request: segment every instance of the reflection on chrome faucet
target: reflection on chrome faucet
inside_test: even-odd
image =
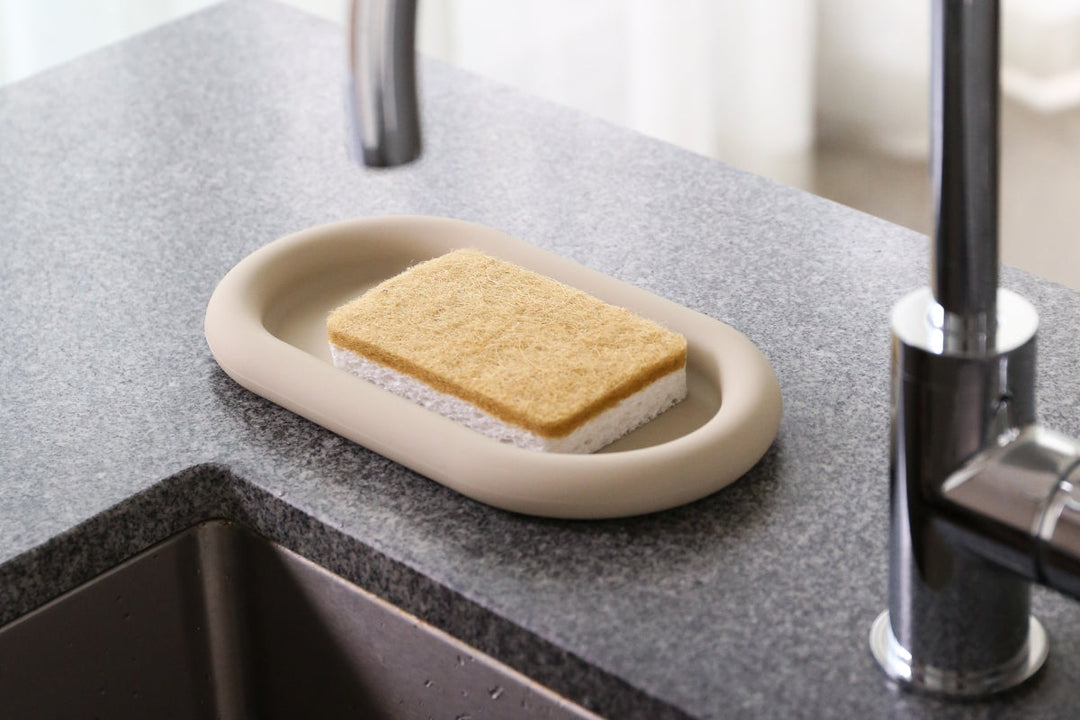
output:
[[[904,684],[943,695],[978,696],[1013,687],[1033,675],[1045,661],[1049,646],[1044,628],[1030,614],[1031,582],[1038,582],[1080,598],[1080,442],[1035,426],[1035,339],[1038,321],[1034,308],[1016,294],[998,288],[998,174],[999,0],[933,0],[933,170],[935,210],[931,285],[900,300],[892,314],[893,338],[889,606],[871,628],[871,650],[888,676]],[[415,0],[353,0],[349,26],[349,106],[354,158],[371,166],[394,166],[416,159],[422,149],[415,75]]]

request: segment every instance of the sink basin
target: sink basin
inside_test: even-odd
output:
[[[0,629],[0,705],[4,716],[23,719],[64,717],[109,718],[366,718],[480,720],[484,718],[597,719],[594,715],[500,663],[312,563],[232,522],[212,521],[188,530]]]

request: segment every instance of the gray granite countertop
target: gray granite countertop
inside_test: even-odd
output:
[[[992,702],[952,706],[899,692],[883,680],[867,650],[869,624],[886,603],[888,308],[927,277],[927,240],[909,231],[430,61],[421,67],[427,148],[422,162],[391,172],[366,171],[349,163],[343,143],[341,37],[332,25],[276,4],[236,2],[217,7],[0,90],[0,429],[0,625],[179,530],[211,517],[231,517],[341,573],[608,717],[1069,717],[1080,703],[1080,606],[1040,590],[1034,606],[1053,638],[1052,660],[1033,685]],[[552,521],[514,515],[475,503],[241,389],[216,366],[201,333],[205,304],[220,277],[254,249],[295,230],[339,219],[385,214],[432,214],[482,222],[728,323],[751,338],[774,364],[786,408],[778,439],[757,467],[727,489],[686,507],[635,519],[598,522]],[[1041,312],[1039,399],[1041,420],[1062,432],[1080,433],[1080,296],[1064,288],[1007,268],[1004,283],[1029,298]]]

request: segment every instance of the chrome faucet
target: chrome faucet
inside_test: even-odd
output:
[[[1036,311],[1025,299],[998,287],[998,214],[999,0],[933,0],[933,132],[932,165],[935,211],[931,286],[905,296],[893,309],[892,429],[891,433],[889,607],[874,623],[870,636],[871,651],[889,677],[916,688],[946,696],[980,696],[1013,687],[1036,673],[1048,655],[1047,632],[1030,614],[1031,582],[1039,582],[1080,599],[1080,442],[1036,426],[1034,394]],[[370,165],[389,166],[411,161],[421,153],[414,65],[416,0],[353,0],[349,31],[350,99],[354,157]]]
[[[932,167],[935,209],[931,286],[904,297],[893,309],[892,423],[891,427],[889,609],[875,621],[869,640],[875,657],[889,677],[923,690],[951,696],[979,696],[1010,688],[1032,676],[1045,661],[1049,646],[1043,626],[1029,614],[1032,581],[1080,598],[1080,443],[1035,425],[1034,377],[1037,313],[1025,299],[998,287],[999,0],[933,0]]]

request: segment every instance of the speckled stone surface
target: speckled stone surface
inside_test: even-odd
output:
[[[274,4],[240,2],[220,6],[0,90],[0,429],[0,623],[6,622],[184,527],[215,516],[235,519],[369,588],[608,717],[1071,717],[1080,703],[1080,606],[1040,590],[1034,606],[1053,638],[1052,660],[1034,685],[992,702],[951,706],[900,692],[883,681],[867,651],[869,625],[885,604],[889,307],[927,276],[925,237],[429,61],[422,66],[427,150],[421,163],[391,172],[367,172],[349,163],[343,146],[341,37],[330,24]],[[533,519],[483,507],[239,388],[214,364],[201,333],[204,307],[218,280],[247,253],[278,237],[325,221],[392,213],[445,215],[488,224],[726,322],[755,341],[775,366],[786,408],[778,440],[757,467],[728,489],[684,508],[630,520],[581,523]],[[1004,284],[1029,298],[1042,313],[1038,408],[1045,424],[1067,433],[1080,433],[1080,296],[1059,286],[1007,269]]]

